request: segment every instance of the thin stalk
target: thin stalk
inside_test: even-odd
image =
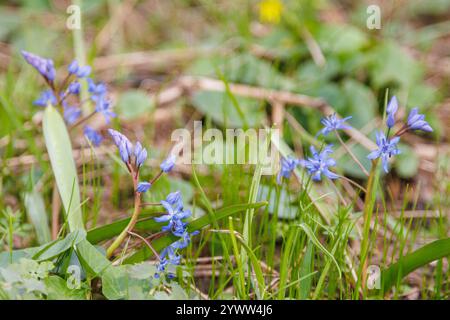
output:
[[[368,177],[369,175],[369,173],[362,164],[357,158],[347,145],[345,143],[342,139],[340,135],[336,129],[335,132],[335,133],[339,141],[344,148],[355,162],[361,169],[366,176]]]
[[[135,191],[134,200],[134,210],[130,220],[128,224],[125,228],[108,248],[106,252],[106,257],[109,258],[113,255],[114,251],[119,247],[124,240],[132,231],[136,223],[137,223],[141,208],[141,193]],[[127,162],[127,166],[130,171],[130,173],[133,178],[133,182],[134,190],[136,190],[138,185],[139,177],[139,173],[138,168],[135,174],[133,167]]]
[[[83,30],[82,17],[80,17],[80,24],[79,28],[73,28],[72,32],[73,34],[74,48],[75,52],[75,56],[79,64],[83,66],[86,65],[86,56],[84,43],[83,38]],[[86,80],[80,80],[81,86],[81,90],[80,94],[81,100],[87,99],[88,95],[88,89]],[[80,8],[81,12],[82,4],[82,0],[73,0],[72,3]],[[91,111],[90,109],[90,105],[86,104],[83,109],[83,113],[87,114]]]
[[[113,255],[114,251],[118,248],[127,236],[133,229],[135,225],[138,220],[138,217],[140,213],[141,194],[139,192],[135,192],[134,206],[134,210],[130,220],[127,226],[119,235],[114,241],[108,248],[106,253],[106,257],[109,258]]]
[[[374,187],[378,178],[377,170],[378,164],[378,159],[372,160],[372,166],[371,170],[367,184],[367,191],[365,195],[363,215],[364,222],[363,223],[363,238],[361,244],[361,249],[359,270],[358,279],[355,292],[358,293],[360,286],[365,287],[366,272],[367,264],[367,257],[369,248],[370,240],[370,226],[372,218],[375,196],[375,189]]]

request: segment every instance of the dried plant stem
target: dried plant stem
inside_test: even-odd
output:
[[[361,169],[363,172],[367,177],[369,176],[369,172],[368,172],[350,149],[345,143],[342,139],[340,135],[336,129],[335,132],[335,133],[339,141],[344,148],[355,162]]]

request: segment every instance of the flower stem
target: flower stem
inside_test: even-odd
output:
[[[126,237],[133,229],[138,219],[138,217],[140,213],[141,194],[137,192],[135,192],[134,210],[130,220],[127,226],[126,227],[108,248],[106,252],[106,257],[109,258],[113,255],[114,251],[119,247]]]
[[[378,179],[377,170],[379,159],[372,160],[372,166],[371,170],[367,184],[367,191],[365,195],[364,203],[363,216],[363,237],[361,242],[360,257],[360,262],[358,275],[358,279],[355,292],[358,293],[361,286],[365,288],[366,273],[367,265],[367,260],[369,248],[370,232],[370,228],[372,217],[375,200],[375,187],[377,179]]]
[[[114,251],[119,247],[124,240],[132,231],[134,227],[138,220],[139,215],[141,210],[141,193],[135,191],[134,198],[134,210],[130,220],[128,224],[125,228],[108,248],[106,252],[106,257],[109,258],[113,255]],[[128,162],[128,166],[130,173],[133,178],[133,184],[134,190],[136,190],[139,179],[138,170],[136,175],[132,167]]]
[[[369,173],[364,167],[347,145],[345,143],[342,139],[339,133],[335,130],[336,135],[338,139],[341,144],[351,157],[358,165],[366,176],[369,177]]]

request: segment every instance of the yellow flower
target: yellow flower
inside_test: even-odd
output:
[[[281,13],[283,8],[282,2],[279,0],[262,0],[259,5],[259,9],[260,21],[263,22],[271,23],[275,24],[279,23],[281,17]]]

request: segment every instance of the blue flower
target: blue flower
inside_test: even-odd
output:
[[[294,170],[299,163],[299,160],[291,156],[286,157],[288,158],[282,158],[281,161],[281,167],[279,172],[277,176],[277,183],[280,184],[281,182],[282,177],[289,179],[293,170]]]
[[[103,138],[99,133],[89,126],[85,126],[84,129],[84,134],[94,146],[99,146],[103,139]]]
[[[329,167],[336,165],[336,161],[328,156],[333,152],[331,146],[325,146],[321,152],[317,151],[314,146],[310,146],[310,150],[312,154],[312,157],[310,157],[305,160],[301,160],[300,164],[306,168],[314,181],[320,181],[322,174],[331,179],[336,179],[340,177],[333,172],[329,171]]]
[[[167,213],[159,217],[154,218],[155,221],[159,222],[163,222],[175,220],[181,220],[190,216],[191,214],[190,210],[183,210],[182,204],[176,203],[177,205],[172,204],[166,201],[163,200],[159,203],[165,208]]]
[[[79,118],[81,114],[81,110],[78,108],[71,106],[65,106],[64,109],[64,118],[68,124],[73,124]]]
[[[386,109],[387,117],[386,123],[389,128],[391,128],[394,126],[395,122],[395,113],[397,112],[398,108],[398,102],[396,96],[393,96],[390,100]]]
[[[338,118],[336,114],[333,114],[325,118],[322,118],[321,122],[324,126],[324,127],[320,132],[319,130],[319,135],[321,134],[326,135],[331,132],[336,130],[343,129],[349,129],[350,127],[344,123],[346,121],[352,118],[351,116],[341,119]]]
[[[195,231],[191,233],[190,233],[186,230],[185,230],[180,237],[181,239],[173,243],[172,246],[177,249],[182,249],[187,247],[191,241],[191,237],[196,235],[199,234],[199,231]]]
[[[378,149],[370,153],[367,157],[368,159],[373,160],[377,158],[382,158],[382,165],[385,172],[388,173],[389,169],[388,162],[389,158],[400,153],[398,149],[397,145],[400,139],[399,137],[395,137],[389,140],[382,131],[376,133],[376,142],[378,146]]]
[[[168,224],[162,227],[162,231],[171,231],[174,235],[178,236],[182,236],[186,229],[186,223],[181,220],[188,218],[191,214],[191,210],[184,210],[182,201],[181,197],[181,193],[175,192],[168,195],[166,199],[160,202],[161,204],[166,210],[166,214],[159,217],[154,218],[155,221],[160,222],[169,222]]]
[[[112,129],[108,129],[108,131],[117,147],[118,147],[121,158],[124,163],[129,163],[132,155],[132,150],[133,148],[131,143],[128,138],[124,135],[117,131]]]
[[[55,79],[56,72],[55,70],[53,61],[50,59],[46,59],[36,55],[23,50],[21,52],[25,60],[38,71],[41,75],[47,79],[47,80],[52,81]]]
[[[170,172],[174,166],[175,165],[176,157],[175,155],[171,154],[161,163],[160,167],[163,172]]]
[[[408,116],[407,124],[409,130],[421,130],[427,132],[432,132],[433,130],[429,124],[423,119],[425,119],[425,115],[421,114],[418,113],[418,108],[416,107],[417,108],[413,108]]]
[[[92,99],[96,102],[96,106],[95,111],[102,114],[105,118],[105,120],[108,124],[110,121],[110,119],[116,117],[115,113],[111,111],[110,106],[111,108],[111,103],[104,95],[100,95],[98,96],[93,96]]]
[[[180,210],[184,209],[183,208],[182,196],[180,191],[176,191],[171,193],[166,197],[166,202],[179,209]]]
[[[175,248],[171,245],[169,245],[169,246],[162,250],[161,254],[160,255],[160,259],[161,259],[157,266],[157,271],[155,275],[156,278],[159,278],[161,273],[165,272],[166,268],[170,265],[174,265],[175,266],[180,264],[181,260],[182,257],[175,252]]]
[[[48,89],[48,90],[43,91],[38,98],[34,101],[33,102],[34,105],[45,107],[49,104],[54,105],[58,104],[57,103],[57,100],[52,91],[53,90]]]
[[[77,62],[78,61],[74,60],[69,64],[68,68],[68,72],[75,75],[79,78],[83,78],[88,76],[89,75],[91,71],[91,67],[89,66],[84,66],[80,67]]]
[[[134,148],[135,164],[138,169],[145,161],[147,157],[147,150],[144,148],[142,146],[140,142],[137,142]]]
[[[151,183],[147,182],[140,182],[137,187],[136,191],[139,193],[144,193],[150,189],[151,185]]]
[[[73,81],[75,82],[71,82],[68,86],[68,89],[67,89],[70,94],[72,94],[76,95],[80,93],[81,85],[78,81]]]
[[[91,94],[95,96],[106,95],[107,91],[106,85],[105,84],[101,82],[97,84],[90,78],[87,79],[88,83],[88,90]]]

